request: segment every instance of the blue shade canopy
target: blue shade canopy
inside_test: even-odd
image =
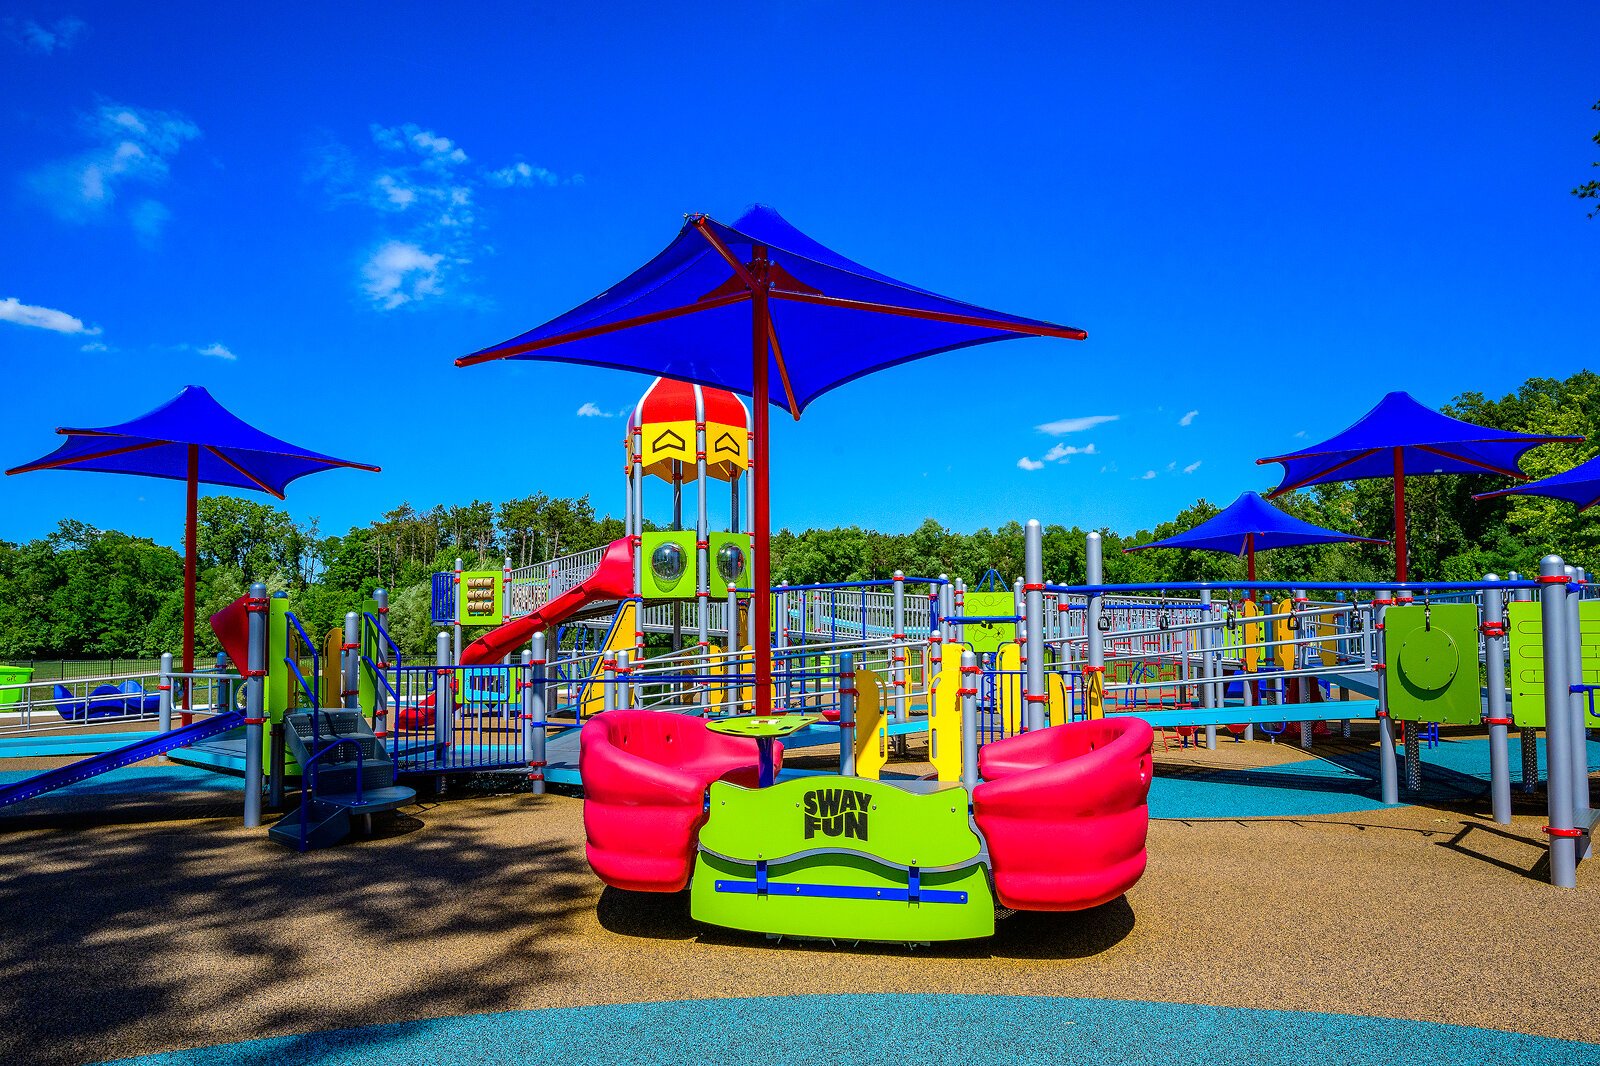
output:
[[[1477,495],[1473,499],[1483,499],[1507,495],[1535,495],[1563,500],[1575,504],[1580,513],[1600,502],[1600,455],[1567,471],[1531,483]]]
[[[194,459],[194,480],[199,483],[263,491],[281,499],[285,487],[298,477],[334,468],[353,468],[377,472],[378,467],[330,456],[294,445],[255,429],[221,406],[204,387],[187,386],[176,398],[143,415],[124,423],[100,428],[59,428],[67,439],[57,450],[42,458],[6,471],[8,475],[40,470],[73,470],[134,475],[188,481]]]
[[[1258,464],[1281,463],[1285,469],[1282,483],[1269,494],[1269,498],[1312,485],[1330,482],[1434,474],[1497,474],[1521,479],[1526,477],[1517,465],[1528,450],[1545,443],[1582,440],[1574,437],[1528,434],[1479,426],[1427,408],[1403,391],[1388,393],[1373,409],[1344,431],[1323,442],[1294,453],[1257,460]]]
[[[504,358],[559,361],[638,371],[753,395],[755,389],[751,342],[751,270],[762,248],[770,265],[771,402],[797,417],[810,402],[833,388],[886,367],[955,349],[1028,335],[1084,339],[1085,331],[976,307],[893,279],[841,256],[797,230],[770,207],[757,204],[729,226],[702,215],[690,215],[675,239],[651,261],[595,298],[524,334],[456,360],[459,367]]]
[[[1220,552],[1241,555],[1247,552],[1294,546],[1349,542],[1388,543],[1382,540],[1357,536],[1318,526],[1288,514],[1270,504],[1255,492],[1245,492],[1216,515],[1185,532],[1157,541],[1124,549],[1128,552],[1156,548],[1174,548]]]

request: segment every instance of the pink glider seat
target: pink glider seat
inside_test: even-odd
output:
[[[704,794],[712,782],[723,778],[747,787],[757,787],[758,766],[756,741],[710,732],[702,719],[670,712],[615,710],[592,717],[582,728],[579,767],[583,783],[587,858],[595,874],[610,887],[634,891],[677,892],[687,887],[696,853],[698,830],[706,820]],[[775,765],[781,766],[781,744],[774,744]]]
[[[979,754],[980,783],[973,792],[975,820],[988,845],[995,888],[1001,905],[1015,910],[1067,911],[1091,908],[1119,897],[1136,883],[1146,867],[1147,797],[1151,781],[1153,730],[1144,720],[1130,717],[1069,723],[984,745]]]

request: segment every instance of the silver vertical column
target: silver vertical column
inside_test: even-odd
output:
[[[360,617],[356,611],[346,612],[344,620],[342,659],[342,706],[347,709],[359,709],[359,635]]]
[[[708,665],[705,658],[709,649],[709,601],[711,578],[711,563],[709,548],[707,437],[703,389],[696,384],[694,391],[696,410],[696,443],[697,501],[696,534],[697,556],[697,606],[698,610],[697,639],[702,673]]]
[[[1508,741],[1508,727],[1512,722],[1506,702],[1506,672],[1507,638],[1501,623],[1503,612],[1503,591],[1499,589],[1484,589],[1482,596],[1482,631],[1484,635],[1484,657],[1487,694],[1484,720],[1488,726],[1490,745],[1491,805],[1493,819],[1500,825],[1509,825],[1511,821],[1511,804]],[[1499,582],[1498,574],[1485,574],[1485,582]]]
[[[1025,683],[1026,722],[1029,731],[1046,728],[1048,696],[1044,673],[1042,526],[1038,519],[1029,519],[1025,526],[1024,555],[1023,612],[1025,626],[1024,649],[1027,658],[1024,675]]]
[[[453,714],[451,684],[453,672],[445,668],[451,665],[451,637],[449,633],[441,631],[436,636],[436,665],[434,701],[435,712],[434,733],[435,742],[441,746],[438,756],[443,757],[450,743]]]
[[[158,682],[158,730],[163,733],[171,731],[174,705],[174,667],[173,656],[170,652],[161,654]]]
[[[1378,742],[1378,760],[1380,783],[1381,802],[1388,804],[1398,804],[1398,786],[1394,747],[1393,724],[1389,712],[1388,688],[1389,684],[1387,631],[1380,628],[1382,642],[1381,651],[1386,667],[1379,675]],[[1383,601],[1376,612],[1377,626],[1382,626],[1388,609],[1388,601]]]
[[[894,690],[894,722],[905,722],[908,716],[908,698],[906,688],[906,673],[904,573],[897,569],[893,574],[892,591],[893,619],[893,640],[895,644],[891,651],[891,683]]]
[[[527,675],[524,704],[524,752],[529,768],[529,779],[532,793],[543,794],[546,789],[547,739],[546,634],[542,629],[532,635],[530,650],[523,657]]]
[[[1103,713],[1104,672],[1104,637],[1100,630],[1101,615],[1104,608],[1103,595],[1096,590],[1088,595],[1086,610],[1086,633],[1087,663],[1084,669],[1086,688],[1097,693],[1101,706],[1091,706],[1086,696],[1085,711],[1091,717]],[[1097,530],[1086,534],[1086,585],[1097,586],[1103,583],[1102,536]]]
[[[1572,743],[1570,710],[1571,696],[1566,666],[1567,579],[1560,556],[1547,555],[1540,562],[1540,594],[1545,683],[1548,825],[1551,883],[1557,887],[1574,887],[1579,831],[1575,825],[1573,781],[1570,772]]]
[[[267,592],[264,583],[254,583],[250,586],[247,603],[247,652],[244,666],[245,682],[245,739],[244,826],[253,828],[261,825],[263,783],[262,764],[264,747],[265,701],[265,680],[268,650]],[[170,711],[170,692],[163,692],[164,704]],[[169,658],[163,656],[164,669],[170,667]]]
[[[458,557],[454,562],[454,572],[456,616],[452,621],[453,653],[450,663],[459,663],[462,649],[462,627],[459,621],[462,614],[463,604],[462,600],[463,592],[462,583],[463,559]]]
[[[962,759],[961,778],[970,802],[972,793],[978,783],[978,725],[977,696],[979,665],[976,653],[969,649],[962,649],[959,697],[961,701]]]
[[[1198,641],[1200,657],[1200,704],[1203,709],[1212,710],[1219,705],[1211,682],[1215,672],[1212,654],[1212,594],[1210,589],[1202,589],[1199,594],[1200,599],[1202,626],[1198,632]],[[1217,727],[1215,723],[1208,723],[1205,728],[1206,747],[1210,750],[1215,750],[1217,745]]]
[[[839,657],[840,674],[838,679],[839,705],[840,755],[839,772],[842,777],[856,777],[855,753],[856,707],[857,693],[853,652],[842,652]]]
[[[725,668],[724,673],[728,680],[725,691],[723,704],[728,713],[738,713],[740,709],[738,703],[740,695],[738,681],[741,671],[739,656],[740,636],[738,622],[738,602],[736,586],[731,582],[727,586],[727,596],[725,610],[726,647],[724,662]]]

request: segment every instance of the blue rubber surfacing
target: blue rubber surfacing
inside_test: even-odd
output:
[[[770,1066],[774,1063],[879,1064],[893,1062],[954,1063],[980,1061],[1032,1064],[1298,1064],[1321,1061],[1358,1066],[1391,1066],[1399,1060],[1435,1066],[1478,1066],[1489,1061],[1566,1066],[1600,1066],[1600,1045],[1438,1023],[1337,1014],[1052,997],[852,993],[593,1006],[471,1015],[272,1038],[117,1061],[138,1066],[352,1066],[369,1063],[483,1066],[580,1063],[639,1064],[704,1062],[718,1066]]]

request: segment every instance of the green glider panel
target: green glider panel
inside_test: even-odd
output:
[[[1508,633],[1512,714],[1517,727],[1539,728],[1545,726],[1543,633],[1541,607],[1537,601],[1515,601],[1508,604]],[[1579,607],[1584,683],[1600,685],[1600,600],[1580,602]]]
[[[1388,700],[1391,717],[1406,721],[1448,724],[1476,724],[1482,720],[1478,661],[1478,613],[1475,604],[1439,604],[1392,607],[1387,610],[1384,623],[1385,659],[1388,672]]]

